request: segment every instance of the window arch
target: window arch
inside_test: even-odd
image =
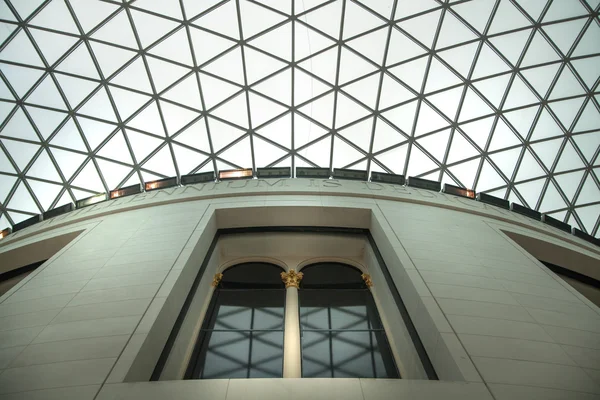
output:
[[[362,277],[361,271],[349,265],[337,263],[319,263],[310,265],[302,269],[303,277],[299,292],[302,361],[302,377],[395,378],[399,376],[377,309],[370,291]]]
[[[223,272],[222,278],[215,289],[197,340],[195,348],[185,378],[197,379],[282,377],[283,365],[283,348],[285,289],[280,274],[283,270],[278,266],[267,263],[254,262],[240,264],[229,268]]]

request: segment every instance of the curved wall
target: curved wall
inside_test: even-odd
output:
[[[507,235],[511,233],[529,237],[600,260],[599,249],[582,240],[526,217],[467,199],[406,187],[362,182],[279,179],[238,181],[189,186],[117,199],[57,217],[18,232],[0,241],[0,254],[70,232],[83,232],[0,299],[0,398],[108,399],[113,398],[189,398],[232,399],[293,397],[370,399],[421,398],[525,399],[536,398],[596,398],[600,393],[600,310],[545,267]],[[411,380],[384,381],[355,379],[180,381],[130,383],[132,364],[141,350],[156,347],[173,326],[162,322],[179,312],[186,285],[194,276],[218,228],[309,225],[365,228],[371,231],[441,381]]]

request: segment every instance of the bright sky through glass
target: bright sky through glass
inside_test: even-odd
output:
[[[135,1],[65,0],[0,0],[0,229],[62,204],[123,186],[194,172],[271,166],[348,168],[389,172],[438,180],[493,194],[549,214],[598,237],[600,221],[600,41],[599,0],[482,0],[446,2],[434,0],[139,0]]]

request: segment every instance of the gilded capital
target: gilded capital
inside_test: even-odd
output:
[[[221,273],[216,273],[214,277],[211,285],[212,287],[216,287],[218,286],[220,282],[223,277],[223,274]]]
[[[299,288],[299,286],[300,282],[303,277],[303,273],[299,272],[297,273],[294,269],[290,269],[288,273],[284,272],[281,273],[281,277],[284,283],[286,288],[293,287]]]
[[[369,274],[362,274],[361,276],[367,286],[368,287],[372,287],[373,285],[371,278]]]

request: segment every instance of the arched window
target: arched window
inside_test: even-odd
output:
[[[303,274],[299,292],[302,362],[302,377],[395,378],[399,377],[378,312],[369,289],[363,280],[360,271],[347,265],[334,263],[322,263],[309,266],[302,270]]]
[[[215,290],[204,320],[188,370],[187,377],[194,379],[282,377],[285,289],[280,274],[283,270],[274,265],[265,263],[245,263],[227,269]]]

